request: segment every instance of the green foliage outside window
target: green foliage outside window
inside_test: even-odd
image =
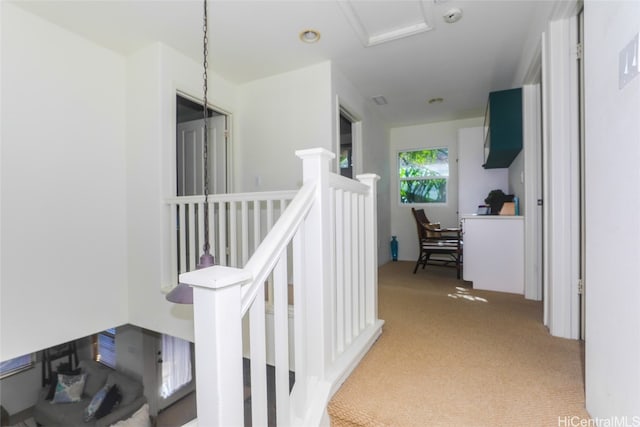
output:
[[[422,150],[398,152],[399,183],[400,181],[400,202],[409,204],[412,203],[446,203],[447,199],[447,182],[449,174],[448,152],[448,148],[435,148]]]

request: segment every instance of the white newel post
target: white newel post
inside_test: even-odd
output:
[[[378,248],[377,225],[377,182],[380,178],[377,174],[361,174],[356,176],[359,181],[369,187],[369,193],[365,199],[365,224],[364,233],[367,240],[364,245],[365,255],[365,273],[366,293],[365,324],[371,324],[378,319],[378,291],[377,287],[378,279],[378,266],[377,268],[378,259],[377,248]]]
[[[192,271],[180,275],[180,282],[192,286],[194,290],[194,328],[195,336],[196,376],[198,419],[198,426],[243,426],[244,409],[243,402],[242,330],[241,301],[241,285],[251,282],[252,274],[245,270],[221,266],[214,266],[205,269]]]
[[[316,182],[316,194],[315,201],[304,222],[304,254],[302,278],[305,290],[304,303],[304,337],[306,337],[306,367],[308,375],[322,381],[325,374],[327,362],[331,360],[331,338],[330,315],[326,312],[331,307],[329,299],[329,287],[330,281],[328,268],[330,264],[329,242],[332,237],[329,233],[329,182],[330,162],[336,156],[326,149],[317,148],[305,150],[296,151],[296,155],[303,160],[303,183]]]

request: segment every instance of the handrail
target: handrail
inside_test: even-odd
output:
[[[217,194],[209,194],[209,202],[240,202],[250,200],[278,200],[292,198],[298,192],[295,190],[285,190],[283,191],[259,192],[233,193]],[[169,197],[165,199],[165,202],[169,204],[176,203],[194,203],[204,201],[204,195],[196,195],[192,196],[183,196]]]
[[[364,195],[368,194],[369,188],[368,186],[358,181],[353,180],[340,175],[334,174],[329,174],[329,185],[335,188],[348,191],[355,193]]]
[[[316,183],[308,183],[303,186],[273,227],[271,231],[265,238],[253,255],[246,264],[244,269],[252,273],[253,279],[250,285],[244,287],[242,291],[242,316],[246,313],[252,302],[261,290],[261,284],[265,281],[277,262],[280,254],[286,247],[299,227],[314,202],[314,195],[316,187]]]

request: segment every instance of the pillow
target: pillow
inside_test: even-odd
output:
[[[131,378],[117,371],[112,371],[108,376],[106,382],[108,384],[117,384],[121,395],[121,405],[128,405],[134,401],[137,398],[143,394],[143,387],[142,383]]]
[[[57,374],[58,380],[55,393],[51,403],[68,403],[80,401],[81,399],[84,387],[86,376],[85,374],[75,375],[71,375]]]
[[[146,402],[142,407],[135,412],[130,418],[123,420],[111,425],[110,427],[150,427],[151,425],[149,414],[149,408]]]
[[[111,385],[106,395],[101,404],[98,408],[95,413],[95,418],[99,419],[107,415],[121,402],[122,396],[117,385]]]
[[[427,231],[427,237],[430,238],[440,238],[442,235],[440,231],[435,231],[441,229],[441,224],[439,223],[428,223],[424,225]]]
[[[96,412],[103,402],[108,392],[111,387],[105,384],[93,397],[89,405],[85,408],[84,415],[84,421],[88,422],[95,417]]]
[[[45,399],[48,400],[52,400],[55,394],[58,382],[58,374],[69,375],[78,375],[82,373],[81,368],[77,368],[73,370],[68,369],[68,364],[62,364],[58,367],[57,372],[53,373],[49,390]]]

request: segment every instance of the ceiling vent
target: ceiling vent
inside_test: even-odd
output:
[[[384,105],[388,104],[388,103],[385,97],[381,95],[377,96],[372,97],[372,100],[378,105]]]

